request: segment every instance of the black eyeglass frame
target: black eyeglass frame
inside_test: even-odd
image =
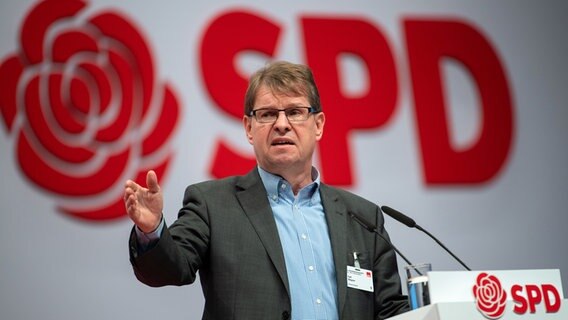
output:
[[[264,111],[268,110],[273,111],[277,111],[278,113],[283,112],[288,121],[293,122],[301,122],[305,121],[309,119],[309,115],[316,113],[320,113],[317,111],[311,106],[299,106],[297,107],[287,108],[283,109],[271,108],[262,108],[256,109],[251,111],[248,116],[251,117],[255,118],[259,123],[273,123],[279,118],[277,117],[273,120],[275,121],[264,122],[257,117],[256,113],[259,111]],[[289,118],[289,114],[292,110],[296,110],[299,109],[307,109],[308,111],[307,115],[305,119],[298,120],[294,120]]]

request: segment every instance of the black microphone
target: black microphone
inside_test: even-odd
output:
[[[382,211],[394,219],[411,228],[415,228],[425,233],[434,240],[444,249],[455,259],[467,270],[470,271],[472,270],[453,253],[441,242],[429,232],[420,226],[411,218],[398,211],[387,206],[381,206]]]
[[[372,223],[368,221],[360,215],[356,214],[353,212],[348,212],[348,213],[353,220],[354,220],[362,226],[369,231],[374,233],[378,235],[403,259],[405,260],[408,265],[412,265],[412,263],[393,245],[391,241],[390,241],[382,235]]]

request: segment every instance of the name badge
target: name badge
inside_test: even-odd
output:
[[[374,291],[372,271],[351,266],[347,266],[347,287],[372,292]]]

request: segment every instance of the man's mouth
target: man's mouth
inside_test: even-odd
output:
[[[285,140],[277,139],[279,140],[274,140],[272,143],[273,146],[286,145],[293,145],[295,144],[291,141],[289,140]]]

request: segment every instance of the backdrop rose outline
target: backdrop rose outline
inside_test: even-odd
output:
[[[84,1],[70,0],[60,1],[48,0],[39,3],[30,9],[21,26],[19,48],[17,52],[2,59],[0,66],[0,112],[6,130],[15,141],[17,160],[22,173],[34,185],[60,199],[58,210],[74,217],[90,220],[109,220],[125,216],[122,194],[124,180],[131,178],[143,183],[147,169],[154,169],[160,178],[164,175],[174,155],[168,144],[179,121],[180,107],[171,85],[156,80],[152,54],[143,36],[134,23],[124,15],[112,10],[96,13],[88,17],[80,15],[87,5]]]

